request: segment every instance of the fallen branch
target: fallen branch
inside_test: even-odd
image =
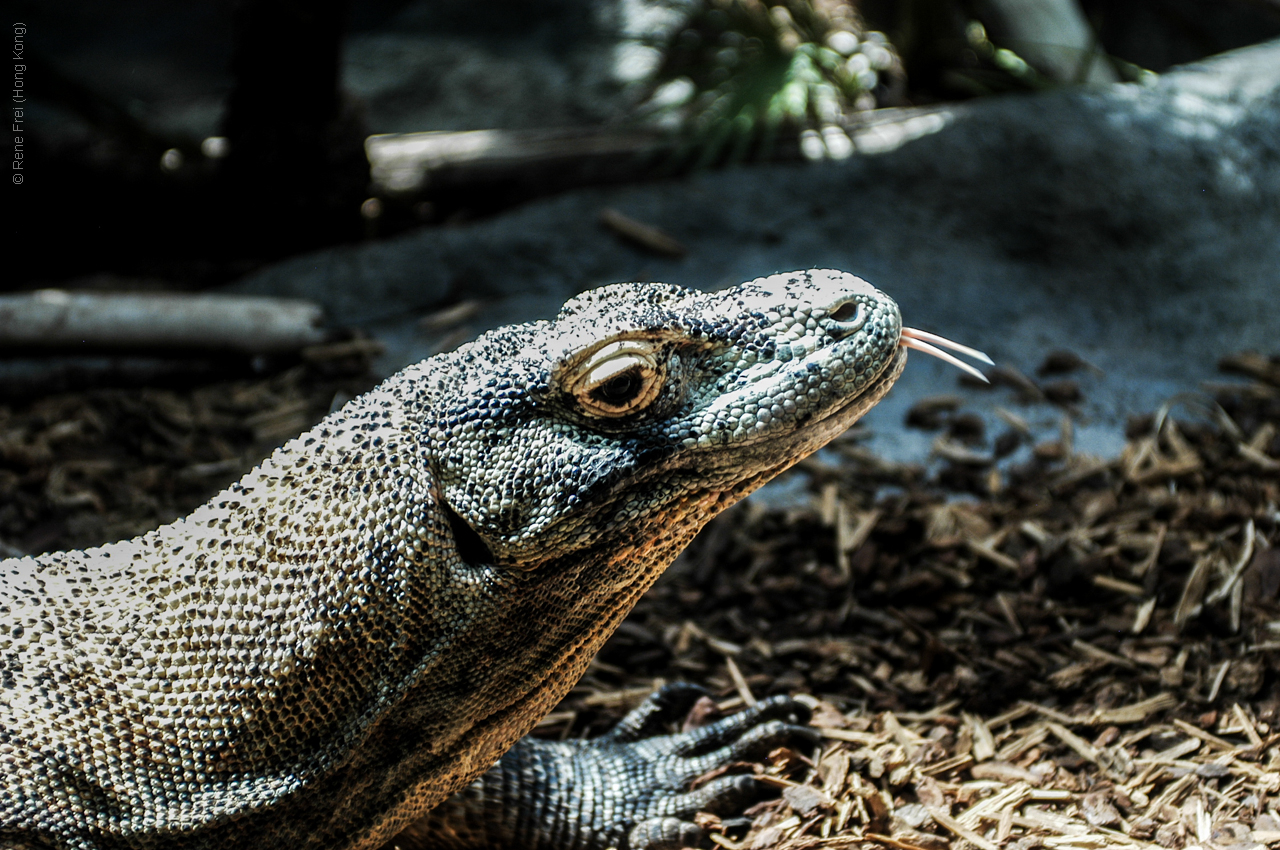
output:
[[[564,128],[560,129],[443,131],[368,136],[364,145],[370,164],[372,181],[376,195],[403,198],[426,194],[436,197],[451,191],[474,191],[474,185],[519,185],[527,189],[563,189],[573,186],[639,179],[671,168],[671,159],[680,148],[680,137],[642,128]],[[963,104],[940,106],[877,109],[859,113],[840,126],[806,131],[778,139],[771,152],[771,160],[842,159],[853,154],[879,154],[940,130],[968,108]]]
[[[281,353],[325,341],[320,307],[308,301],[255,296],[197,295],[166,293],[81,293],[52,289],[0,296],[0,349],[12,352],[49,349],[77,351],[163,349],[221,350],[252,354]]]

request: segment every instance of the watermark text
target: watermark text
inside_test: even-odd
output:
[[[25,60],[25,37],[28,27],[22,23],[13,23],[13,44],[12,57],[13,65],[12,116],[11,129],[13,146],[12,167],[12,183],[17,184],[23,183],[26,163],[26,152],[24,127],[26,95],[25,87],[27,71],[27,64]]]

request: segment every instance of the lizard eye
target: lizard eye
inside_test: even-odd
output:
[[[619,407],[627,405],[635,399],[643,389],[644,379],[637,369],[632,369],[606,381],[591,392],[593,399],[600,403]]]
[[[605,346],[592,354],[577,371],[577,378],[572,382],[571,391],[585,412],[594,416],[614,418],[633,413],[649,405],[657,396],[661,388],[664,376],[659,365],[657,345],[647,340],[622,340]]]

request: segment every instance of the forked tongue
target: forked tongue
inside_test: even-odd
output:
[[[993,361],[983,352],[951,341],[943,337],[927,332],[910,328],[902,328],[899,345],[905,348],[914,349],[941,359],[957,367],[980,380],[989,384],[987,377],[975,367],[942,350],[944,348],[952,350],[988,365],[994,365]]]

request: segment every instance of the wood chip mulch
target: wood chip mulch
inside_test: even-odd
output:
[[[624,623],[569,699],[540,725],[540,735],[577,736],[600,733],[661,682],[679,679],[704,684],[718,699],[697,709],[700,723],[773,693],[802,694],[823,737],[817,749],[783,747],[746,766],[770,794],[748,811],[698,816],[714,843],[729,850],[833,848],[1235,848],[1280,847],[1280,359],[1244,353],[1221,364],[1242,378],[1133,421],[1120,457],[1090,458],[1073,450],[1071,428],[1080,382],[1061,375],[1089,365],[1064,354],[1048,358],[1039,381],[1010,371],[1000,380],[1027,405],[1053,404],[1064,413],[1059,437],[1033,445],[1018,412],[1001,412],[1009,428],[992,438],[955,397],[918,404],[909,422],[936,431],[937,472],[882,462],[861,447],[856,430],[802,466],[810,503],[783,511],[748,500],[712,523]],[[367,353],[321,350],[292,370],[266,378],[175,390],[98,390],[0,407],[0,555],[90,545],[139,533],[185,514],[347,395],[367,389]]]

